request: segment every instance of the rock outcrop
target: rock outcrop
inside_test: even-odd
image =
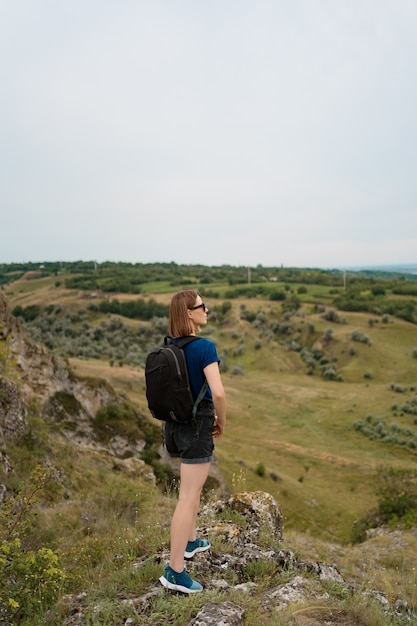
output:
[[[4,377],[0,377],[0,441],[6,442],[20,437],[26,433],[28,429],[27,418],[27,408],[19,388],[16,384]]]
[[[285,582],[268,588],[262,592],[261,602],[264,613],[279,614],[291,604],[301,607],[307,601],[313,609],[300,612],[300,622],[295,617],[290,624],[304,626],[363,626],[363,622],[353,620],[341,610],[336,611],[326,610],[325,601],[330,599],[329,588],[337,585],[340,595],[351,596],[355,590],[346,582],[336,567],[322,562],[311,562],[299,558],[290,550],[284,547],[282,532],[282,514],[277,504],[270,494],[261,491],[240,493],[207,505],[201,510],[199,535],[213,540],[217,537],[227,539],[228,550],[216,550],[213,544],[210,550],[195,556],[189,563],[187,568],[193,576],[202,583],[206,591],[217,591],[230,594],[231,599],[215,602],[209,599],[191,620],[184,622],[184,626],[241,626],[248,624],[246,610],[239,602],[239,597],[252,596],[258,591],[258,583],[247,577],[251,567],[265,566],[282,573]],[[119,599],[122,604],[129,604],[144,623],[162,623],[152,619],[157,610],[159,598],[165,594],[173,594],[158,584],[141,596]],[[388,622],[392,617],[399,617],[404,624],[411,624],[413,617],[411,610],[402,602],[391,604],[383,594],[375,592],[372,597],[380,604],[381,615],[386,614]],[[68,616],[65,622],[65,626],[82,626],[86,623],[83,609],[89,597],[85,594],[67,597]],[[169,559],[169,552],[165,550],[160,553],[146,558],[134,565],[134,569],[141,568],[150,563],[159,563],[161,570]],[[273,537],[274,541],[269,547],[260,546],[262,530],[265,536]],[[126,620],[125,626],[137,622]],[[320,607],[317,615],[314,607]],[[237,517],[241,518],[241,522],[235,522]],[[218,518],[220,513],[222,522]]]
[[[0,293],[0,443],[2,450],[0,457],[0,473],[7,474],[11,468],[7,453],[7,442],[18,440],[28,432],[28,404],[35,400],[44,419],[48,422],[54,422],[61,433],[75,445],[99,449],[104,449],[115,457],[124,458],[131,456],[139,456],[145,445],[145,441],[137,440],[132,442],[115,431],[104,444],[95,427],[95,417],[99,409],[111,404],[123,404],[127,400],[118,394],[105,380],[76,377],[65,361],[50,352],[44,347],[34,343],[27,338],[21,325],[12,315],[4,296]],[[0,498],[5,486],[0,486]],[[136,414],[139,422],[142,416]]]

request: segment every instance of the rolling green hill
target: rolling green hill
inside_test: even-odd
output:
[[[264,280],[252,272],[253,284],[235,283],[243,268],[235,268],[227,276],[227,269],[175,267],[176,274],[189,274],[189,280],[200,290],[211,311],[206,332],[215,340],[224,365],[224,379],[228,394],[229,410],[228,432],[216,448],[221,470],[229,482],[242,473],[249,488],[265,488],[276,496],[285,511],[287,528],[308,530],[321,537],[346,542],[350,541],[353,522],[367,513],[375,504],[375,470],[382,465],[404,468],[415,467],[417,434],[415,415],[405,412],[402,407],[413,402],[416,392],[417,359],[412,356],[417,343],[417,325],[388,314],[337,310],[330,299],[336,274],[313,271],[286,271],[286,278],[298,281],[281,283],[265,279],[273,273],[263,268]],[[73,316],[69,323],[75,329],[88,326],[90,333],[115,316],[134,332],[139,325],[153,329],[137,348],[134,365],[136,388],[132,398],[146,414],[142,368],[147,350],[163,336],[161,329],[155,332],[155,320],[134,320],[115,314],[100,312],[100,304],[109,302],[130,303],[138,297],[121,291],[105,297],[104,293],[72,288],[76,277],[94,276],[95,272],[87,265],[87,270],[77,274],[55,268],[49,273],[44,269],[27,272],[4,288],[12,309],[20,313],[36,308],[39,317],[48,310],[47,328],[51,326],[50,318],[60,318],[70,311]],[[141,282],[141,301],[167,305],[175,288],[164,279],[170,267],[164,267],[159,276],[156,268],[145,268],[144,275],[152,282]],[[138,281],[139,270],[110,264],[101,270],[108,281],[132,273]],[[382,284],[387,291],[387,281],[360,277],[360,294],[380,293]],[[119,379],[133,376],[123,352],[111,362],[123,364],[117,370]],[[378,419],[388,434],[383,438],[377,438],[371,427]],[[70,352],[72,358],[83,357],[83,372],[97,361]],[[280,290],[286,295],[284,301],[274,301],[270,296]],[[99,360],[103,365],[112,358],[103,352]],[[319,283],[300,283],[307,275],[309,280],[320,278]],[[66,354],[59,342],[51,346]],[[369,428],[357,428],[362,420]],[[197,282],[204,275],[207,283]]]
[[[352,573],[362,560],[360,549],[352,548],[352,561],[348,563],[345,550],[372,522],[364,519],[378,507],[382,477],[389,471],[415,472],[417,457],[417,332],[416,315],[417,297],[413,293],[413,281],[406,278],[351,275],[345,290],[341,274],[314,270],[256,269],[248,281],[247,268],[184,267],[173,264],[147,268],[112,264],[97,269],[81,262],[74,267],[60,265],[22,268],[1,266],[2,288],[15,315],[21,320],[28,334],[68,360],[76,374],[107,379],[116,390],[127,395],[140,413],[149,416],[146,403],[143,367],[146,354],[165,335],[169,300],[173,292],[187,285],[199,289],[210,310],[208,326],[201,331],[216,342],[222,361],[223,377],[228,399],[228,421],[226,433],[216,444],[216,457],[222,474],[233,489],[263,490],[272,494],[284,513],[284,531],[296,547],[325,559],[329,554]],[[385,563],[386,580],[379,583],[393,594],[398,570],[412,572],[412,560],[403,555],[392,564]],[[417,519],[415,515],[390,520],[406,531],[415,528]],[[415,602],[415,582],[410,573],[405,592],[409,601]]]

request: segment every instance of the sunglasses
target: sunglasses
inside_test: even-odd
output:
[[[204,302],[201,303],[201,304],[191,307],[190,306],[190,310],[195,310],[201,308],[206,309],[206,306]]]

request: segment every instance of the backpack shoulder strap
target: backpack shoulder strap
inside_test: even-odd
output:
[[[174,343],[180,348],[181,348],[191,342],[200,339],[199,337],[195,336],[189,336],[180,338],[179,340],[174,342],[173,338],[167,335],[164,339],[164,345],[169,345],[170,343]],[[197,408],[204,396],[208,387],[207,379],[205,380],[200,390],[194,403],[192,412],[194,417],[196,416]]]
[[[180,338],[176,340],[170,336],[166,336],[164,339],[164,345],[168,345],[173,343],[179,347],[180,348],[181,348],[191,342],[200,339],[199,337],[195,336],[188,336]]]
[[[193,417],[195,417],[196,416],[197,408],[204,396],[208,387],[208,385],[207,380],[205,380],[194,403],[192,411]]]

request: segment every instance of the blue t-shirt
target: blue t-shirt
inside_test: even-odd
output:
[[[214,342],[205,338],[200,338],[189,343],[183,347],[187,364],[191,389],[194,399],[197,397],[205,380],[203,369],[210,364],[214,362],[220,362]],[[205,400],[212,401],[212,396],[210,388],[208,386],[204,398]]]

